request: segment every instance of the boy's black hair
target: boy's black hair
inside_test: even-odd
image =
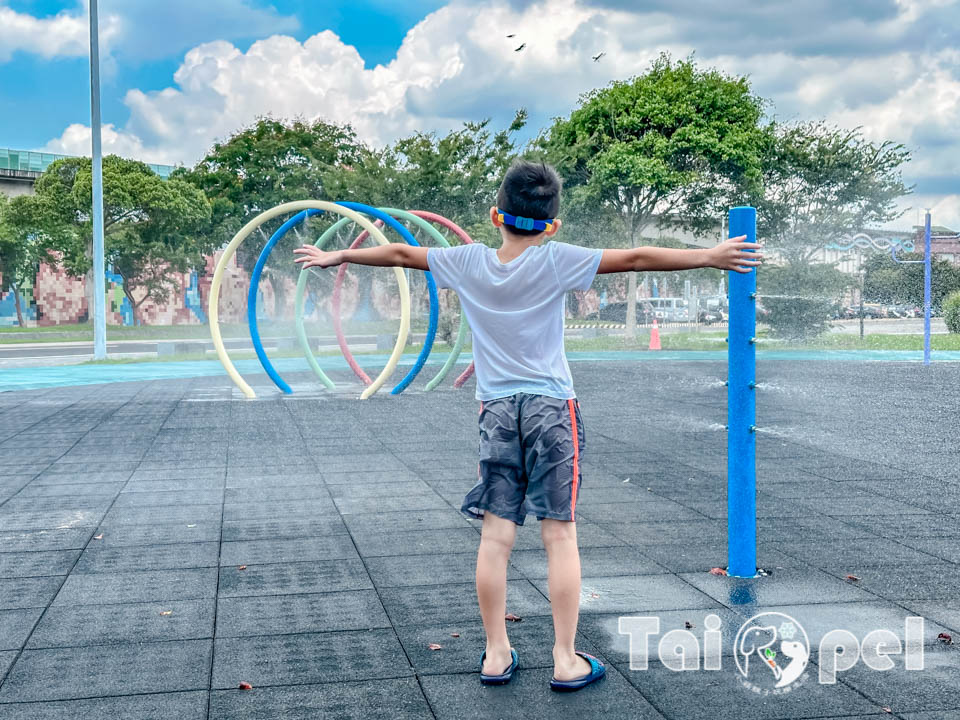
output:
[[[554,168],[546,163],[518,160],[513,163],[504,176],[497,195],[498,208],[512,215],[539,220],[554,219],[559,211],[562,182]],[[530,236],[541,234],[541,230],[526,230],[505,224],[505,229],[515,235]]]

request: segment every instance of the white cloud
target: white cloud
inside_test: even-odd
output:
[[[700,35],[692,36],[690,17],[680,21],[665,8],[652,13],[634,9],[634,3],[588,4],[591,0],[544,0],[539,3],[494,1],[481,4],[457,0],[424,18],[408,34],[393,61],[367,70],[358,52],[327,30],[302,41],[276,34],[253,43],[245,53],[226,40],[200,44],[188,51],[170,86],[158,91],[129,90],[125,98],[131,117],[124,127],[105,133],[104,148],[130,148],[129,153],[156,162],[195,162],[213,143],[262,115],[315,118],[352,123],[362,138],[377,145],[414,130],[446,130],[468,121],[491,116],[504,123],[519,106],[529,109],[534,127],[571,110],[581,92],[642,72],[661,50],[682,57],[698,49],[697,62],[749,76],[756,92],[773,100],[776,116],[787,119],[825,118],[845,126],[862,125],[871,139],[904,142],[915,154],[907,173],[909,181],[935,178],[942,185],[949,185],[960,150],[960,134],[954,131],[960,112],[960,57],[956,51],[923,47],[911,50],[891,40],[898,23],[920,22],[931,12],[951,12],[954,4],[945,0],[899,0],[898,7],[856,24],[864,34],[875,28],[876,37],[857,37],[858,45],[882,44],[883,52],[831,54],[822,48],[791,47],[790,34],[759,46],[712,43],[713,54],[701,54]],[[941,187],[925,199],[960,227],[958,188]],[[66,152],[84,152],[89,145],[89,131],[73,125],[47,147]],[[896,38],[910,37],[910,27],[896,29]],[[597,64],[589,57],[602,50],[608,54]],[[920,197],[910,197],[905,206],[914,206]],[[528,43],[522,53],[513,51],[522,42]]]
[[[74,57],[84,57],[88,55],[89,39],[89,26],[84,8],[71,11],[63,11],[51,17],[38,18],[28,14],[17,12],[8,7],[0,7],[0,63],[8,60],[18,51],[36,54],[48,59],[59,56]],[[115,15],[107,15],[100,18],[100,35],[102,44],[108,44],[116,37],[120,22]]]

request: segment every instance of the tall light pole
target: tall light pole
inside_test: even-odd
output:
[[[93,214],[93,264],[92,271],[94,276],[93,311],[94,335],[94,359],[106,359],[105,287],[105,273],[101,131],[98,26],[98,15],[97,0],[89,0],[90,50],[91,104]]]

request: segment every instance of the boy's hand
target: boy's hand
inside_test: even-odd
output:
[[[749,272],[761,264],[762,254],[759,250],[763,247],[763,243],[747,243],[745,235],[727,240],[708,250],[710,258],[710,267],[745,273]]]
[[[324,268],[342,264],[342,255],[339,251],[328,252],[311,245],[304,245],[293,251],[295,255],[299,255],[294,262],[301,263],[303,269],[314,267]]]

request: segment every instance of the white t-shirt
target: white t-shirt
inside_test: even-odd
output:
[[[451,248],[430,248],[427,256],[429,268],[438,286],[456,290],[473,334],[473,353],[477,382],[476,397],[482,402],[523,392],[565,399],[575,398],[572,380],[563,345],[566,291],[589,289],[599,265],[603,251],[552,241],[544,245],[527,247],[521,255],[507,263],[501,263],[495,249],[479,244],[469,244]]]

